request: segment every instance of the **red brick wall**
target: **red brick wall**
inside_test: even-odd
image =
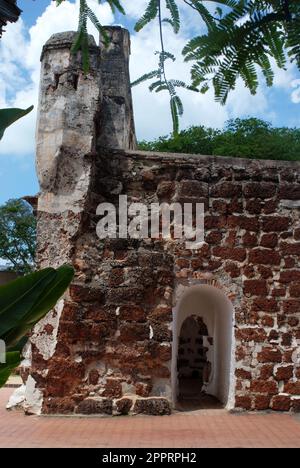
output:
[[[37,346],[33,344],[33,359],[32,374],[44,396],[43,411],[47,413],[115,413],[142,412],[159,414],[169,412],[171,378],[170,371],[172,332],[172,310],[175,292],[180,284],[186,285],[207,282],[223,290],[234,306],[236,347],[236,408],[251,409],[298,410],[300,405],[300,364],[299,357],[300,335],[300,212],[299,163],[270,162],[182,155],[155,155],[150,153],[101,151],[95,161],[94,174],[86,211],[81,217],[79,231],[72,232],[74,214],[66,213],[60,216],[39,212],[39,261],[41,265],[58,262],[63,256],[73,262],[76,269],[76,278],[60,318],[55,352],[48,361],[44,359]],[[205,245],[198,251],[191,251],[173,240],[115,240],[99,241],[95,232],[97,220],[95,213],[98,202],[107,201],[117,204],[119,194],[127,194],[129,201],[156,202],[203,202],[205,206]],[[41,371],[47,368],[47,375]]]

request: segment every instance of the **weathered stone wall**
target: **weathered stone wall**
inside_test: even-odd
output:
[[[132,148],[135,142],[130,90],[126,84],[128,65],[128,35],[117,27],[112,51],[102,52],[91,42],[92,66],[87,77],[80,72],[80,57],[70,56],[71,36],[53,36],[44,49],[37,142],[37,164],[41,188],[38,206],[38,264],[42,267],[72,263],[76,270],[74,283],[55,309],[36,326],[26,353],[26,364],[30,366],[22,372],[26,381],[25,410],[30,413],[97,414],[125,414],[129,413],[168,414],[175,399],[172,372],[173,315],[184,291],[192,285],[211,285],[231,301],[235,336],[233,366],[230,371],[231,391],[229,407],[248,409],[300,410],[300,325],[300,191],[299,162],[269,162],[194,155],[157,154],[109,149],[109,141],[116,142],[113,128],[117,128],[118,147]],[[156,202],[205,203],[205,243],[197,250],[187,250],[184,243],[173,239],[98,239],[96,208],[103,201],[118,206],[120,193],[128,196],[128,202],[152,203]],[[119,53],[110,82],[107,58],[110,53]],[[123,70],[123,84],[117,89],[115,69]],[[114,112],[119,104],[126,112]],[[103,126],[106,114],[109,124]],[[114,100],[114,93],[123,99]]]
[[[286,410],[299,409],[300,277],[299,261],[300,249],[300,204],[299,163],[271,162],[208,157],[99,150],[94,167],[88,207],[80,228],[72,239],[65,231],[72,232],[71,214],[46,215],[47,229],[41,227],[45,214],[40,214],[39,258],[43,258],[43,264],[53,264],[53,246],[72,241],[72,262],[76,269],[76,279],[64,304],[56,332],[57,342],[52,356],[45,360],[40,350],[40,343],[45,335],[54,332],[46,319],[38,338],[34,337],[32,375],[43,395],[43,412],[48,413],[125,413],[129,411],[153,413],[168,412],[171,398],[171,375],[172,309],[179,285],[211,284],[223,290],[234,305],[236,348],[236,408]],[[128,201],[159,202],[205,202],[205,245],[198,251],[187,250],[175,240],[99,240],[96,235],[96,206],[103,200],[117,204],[119,193],[128,194]]]

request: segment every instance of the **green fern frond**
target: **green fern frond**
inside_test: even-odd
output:
[[[159,9],[159,1],[161,0],[150,0],[150,1],[143,16],[138,20],[135,26],[135,31],[138,32],[142,29],[150,22],[157,17]]]
[[[174,101],[176,105],[179,117],[180,116],[182,116],[184,111],[183,104],[179,96],[177,95],[175,96],[174,97]]]
[[[123,14],[124,15],[126,15],[125,9],[124,9],[119,0],[107,0],[107,1],[109,4],[113,13],[117,12],[116,11],[116,10]]]
[[[266,80],[266,82],[267,86],[271,86],[273,85],[274,77],[274,72],[272,69],[271,64],[269,58],[266,53],[261,53],[257,58],[257,62],[262,71],[263,74]]]
[[[255,65],[253,62],[247,61],[241,69],[240,74],[246,86],[250,91],[252,95],[256,94],[256,93],[258,86],[258,78],[256,70]]]
[[[300,18],[298,14],[298,17],[296,17],[288,24],[286,29],[287,33],[287,40],[286,44],[288,49],[288,55],[291,60],[296,62],[299,69],[300,69]],[[300,5],[299,8],[300,10]]]
[[[198,92],[198,89],[196,87],[189,85],[188,85],[184,82],[180,80],[176,79],[172,79],[168,81],[169,85],[170,83],[175,89],[176,87],[185,89],[190,90],[196,92]]]
[[[201,86],[199,91],[200,91],[201,94],[206,94],[209,89],[209,85],[206,83],[205,84]]]
[[[110,39],[105,29],[101,24],[94,12],[88,7],[87,8],[87,15],[90,20],[92,23],[96,28],[100,34],[105,46],[108,46]]]
[[[150,72],[143,75],[139,78],[133,82],[131,84],[132,88],[134,86],[136,86],[148,80],[156,77],[156,78],[160,76],[160,71],[158,70],[154,70]]]
[[[172,19],[168,18],[164,18],[162,21],[162,23],[166,23],[170,24],[173,30],[174,30],[174,26],[175,27],[173,20],[172,22]]]
[[[82,54],[82,60],[83,70],[85,74],[88,74],[90,66],[89,51],[88,39],[88,35],[86,34],[83,35],[83,36],[81,48]]]
[[[224,105],[230,91],[234,89],[238,78],[242,78],[246,87],[254,94],[258,87],[257,66],[261,69],[268,86],[273,85],[274,73],[271,66],[270,58],[274,59],[280,68],[285,68],[287,56],[296,60],[300,69],[300,2],[290,1],[290,15],[286,16],[283,10],[281,1],[253,0],[246,1],[241,0],[229,13],[225,14],[218,20],[209,17],[208,32],[204,35],[193,38],[184,48],[185,61],[194,61],[195,63],[191,70],[193,85],[202,86],[201,90],[206,90],[210,83],[214,86],[216,99]],[[294,26],[298,20],[297,28]]]
[[[76,36],[71,49],[71,53],[76,53],[81,49],[82,57],[82,64],[84,73],[87,74],[89,70],[89,54],[88,39],[87,24],[88,14],[86,0],[80,0],[80,4],[79,19],[77,35]]]
[[[156,50],[155,55],[159,55],[160,61],[160,62],[164,62],[168,59],[170,59],[174,62],[176,61],[176,57],[171,53],[167,51],[157,51]]]
[[[212,15],[206,7],[202,2],[201,0],[194,0],[196,1],[192,2],[194,6],[197,10],[208,29],[213,29],[215,25],[215,21]]]
[[[77,53],[81,48],[83,35],[82,31],[78,31],[74,41],[72,45],[71,52],[73,54]]]
[[[175,0],[166,0],[166,6],[167,8],[170,12],[172,23],[173,29],[176,34],[179,32],[180,28],[180,19],[179,10]]]
[[[173,124],[173,133],[174,135],[178,135],[179,131],[179,119],[177,106],[175,101],[174,97],[171,97],[170,102],[170,106]]]
[[[149,87],[149,89],[151,92],[154,91],[154,90],[162,85],[162,81],[160,79],[159,81],[153,82]]]
[[[160,86],[156,87],[155,92],[157,93],[163,91],[169,91],[169,88],[167,84],[161,84]]]

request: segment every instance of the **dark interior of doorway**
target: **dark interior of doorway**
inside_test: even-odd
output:
[[[183,411],[202,409],[222,408],[221,404],[214,396],[208,395],[205,391],[205,385],[209,380],[212,371],[211,364],[208,359],[208,354],[209,348],[213,346],[213,338],[209,336],[208,330],[206,325],[201,317],[194,315],[190,315],[183,323],[180,331],[177,363],[178,389],[177,409]]]

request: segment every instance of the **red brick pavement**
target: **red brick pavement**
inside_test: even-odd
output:
[[[25,416],[20,412],[9,412],[5,410],[5,405],[12,389],[5,388],[0,391],[0,447],[70,447],[121,448],[135,447],[156,448],[237,447],[295,447],[300,448],[300,420],[288,414],[230,414],[223,410],[204,410],[200,411],[174,414],[172,416],[156,417],[137,416],[133,417],[96,418],[46,417]]]

